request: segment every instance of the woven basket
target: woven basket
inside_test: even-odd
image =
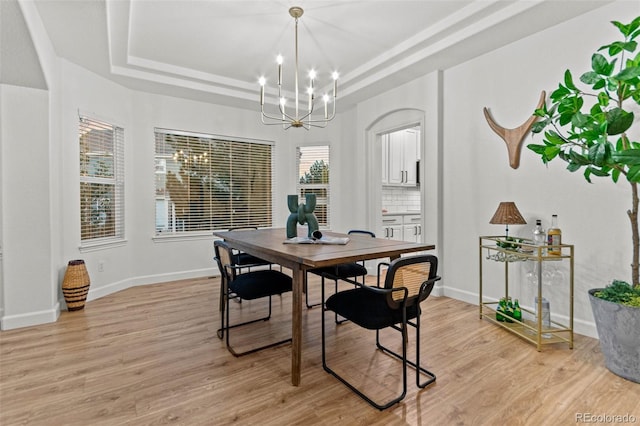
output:
[[[90,284],[90,278],[83,260],[73,260],[69,261],[62,285],[63,294],[69,311],[83,310],[88,293]]]

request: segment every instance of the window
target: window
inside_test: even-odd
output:
[[[82,243],[98,243],[103,241],[118,240],[124,239],[124,132],[123,128],[87,117],[79,116],[80,173],[80,201],[81,239]]]
[[[329,227],[329,146],[316,146],[298,147],[297,151],[298,165],[298,194],[300,203],[304,201],[306,194],[316,194],[316,207],[314,212],[321,227]]]
[[[241,227],[272,227],[272,144],[260,141],[231,140],[214,136],[160,129],[156,129],[155,169],[156,235],[171,233],[208,231]]]

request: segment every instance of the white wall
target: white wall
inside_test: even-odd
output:
[[[545,167],[537,156],[524,147],[518,170],[510,169],[505,144],[488,126],[482,112],[483,107],[489,107],[496,122],[507,128],[517,127],[530,116],[543,89],[550,94],[562,79],[565,68],[574,69],[574,80],[590,68],[591,54],[603,44],[617,39],[617,31],[608,21],[615,20],[626,22],[640,12],[640,3],[618,2],[448,70],[444,74],[444,142],[444,247],[443,260],[446,273],[446,294],[478,304],[478,235],[502,235],[504,226],[488,224],[500,201],[515,201],[529,225],[511,227],[511,234],[529,237],[536,218],[543,219],[544,228],[549,226],[551,214],[558,214],[564,242],[575,245],[575,307],[576,329],[580,332],[595,336],[587,294],[589,288],[605,286],[614,278],[630,279],[631,237],[626,211],[631,201],[629,186],[624,182],[614,185],[606,179],[587,184],[580,172],[572,174],[565,170],[566,163],[560,162]],[[551,309],[568,306],[566,291],[551,286]],[[524,264],[512,267],[513,277],[522,277],[526,272]],[[488,294],[495,298],[501,296],[502,286],[494,284]],[[541,136],[527,136],[523,144],[541,143]],[[526,297],[530,288],[523,284],[523,288],[514,287]],[[530,306],[533,301],[528,297],[522,302]]]
[[[60,220],[61,216],[59,196],[60,182],[59,143],[59,62],[33,3],[26,2],[19,4],[29,30],[48,89],[47,91],[2,84],[0,91],[1,154],[2,215],[0,215],[2,230],[2,277],[0,289],[3,295],[0,322],[1,329],[27,326],[56,320],[59,314],[59,300],[61,293],[59,282],[63,269],[60,265]],[[3,48],[7,47],[12,38],[2,40]],[[16,159],[32,157],[33,161],[20,161]]]
[[[48,108],[48,91],[5,85],[1,88],[0,109],[1,114],[0,145],[2,196],[2,287],[4,307],[2,321],[3,328],[12,328],[57,320],[58,314],[58,300],[56,288],[51,283],[55,280],[52,268],[53,258],[51,247],[50,171],[49,161]]]

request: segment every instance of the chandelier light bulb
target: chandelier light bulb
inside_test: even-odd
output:
[[[263,106],[264,104],[265,93],[265,89],[266,79],[262,76],[261,76],[258,81],[261,88],[260,91],[260,105]]]

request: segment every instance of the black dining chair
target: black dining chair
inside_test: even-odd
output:
[[[242,268],[248,268],[250,271],[250,267],[271,265],[271,262],[265,260],[247,253],[237,250],[233,249],[233,258],[234,264],[241,267],[240,272]],[[259,228],[250,226],[242,227],[229,228],[229,231],[249,231],[256,230]]]
[[[364,278],[368,272],[363,262],[350,262],[332,266],[325,267],[308,270],[308,272],[321,277],[321,284],[324,288],[325,282],[325,278],[334,281],[334,292],[338,292],[338,280],[346,281],[358,285],[364,285],[365,280]],[[374,232],[363,230],[351,230],[347,232],[350,235],[356,234],[365,235],[375,238]],[[310,304],[308,295],[309,291],[305,291],[305,302],[308,309],[319,305],[323,302]],[[339,320],[336,314],[336,323],[340,323],[345,320]],[[358,278],[362,278],[362,282],[358,282]]]
[[[214,244],[216,259],[221,275],[221,285],[225,303],[224,313],[221,313],[221,326],[217,333],[219,338],[223,337],[226,331],[226,344],[229,351],[235,356],[241,356],[291,341],[289,338],[261,346],[242,352],[237,352],[233,347],[230,341],[230,329],[261,321],[266,321],[270,319],[272,312],[272,296],[279,295],[292,290],[292,277],[273,269],[261,269],[240,273],[236,271],[247,266],[239,266],[234,263],[233,252],[227,243],[221,240],[216,240]],[[229,304],[232,294],[244,300],[253,300],[268,297],[268,314],[262,317],[231,325]]]
[[[239,250],[232,249],[232,255],[233,265],[238,267],[236,269],[236,273],[242,273],[245,268],[249,272],[253,267],[266,266],[272,267],[271,263],[265,260]],[[229,231],[247,231],[256,230],[259,228],[249,226],[243,227],[229,228]],[[219,311],[224,314],[224,307],[225,301],[221,285],[221,290],[219,300]],[[234,294],[229,295],[229,297],[240,304],[243,300],[238,296]],[[218,330],[219,337],[222,338],[223,330]]]
[[[383,410],[399,402],[405,397],[407,390],[407,364],[416,369],[416,385],[421,389],[436,381],[436,376],[420,365],[420,348],[421,302],[427,299],[440,277],[436,275],[438,260],[433,254],[399,258],[389,264],[381,264],[382,267],[389,265],[384,279],[384,287],[380,287],[381,267],[378,268],[378,286],[361,286],[333,294],[326,301],[322,310],[322,360],[324,370],[331,374],[374,407]],[[327,361],[325,311],[332,311],[351,321],[353,324],[376,332],[376,347],[387,354],[402,361],[402,391],[398,396],[379,404],[351,383],[329,366]],[[402,353],[397,353],[381,343],[380,331],[387,328],[399,331],[402,339]],[[415,361],[407,359],[408,325],[416,329],[416,354]],[[322,296],[324,301],[324,287],[322,287]],[[420,381],[421,377],[426,377],[425,381]]]

